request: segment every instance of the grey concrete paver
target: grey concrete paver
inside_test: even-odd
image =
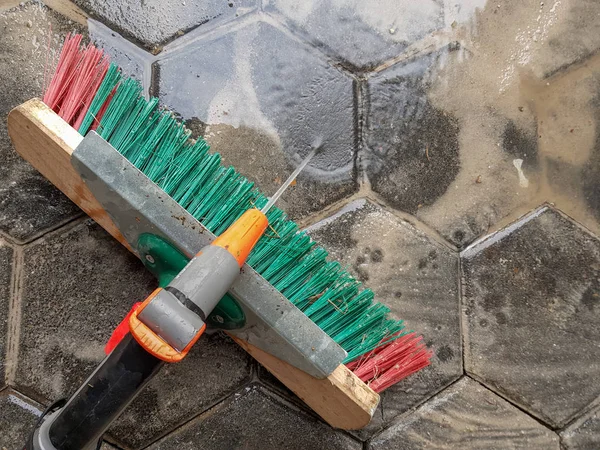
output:
[[[43,406],[12,389],[6,389],[0,392],[0,449],[5,450],[22,449],[43,412],[45,408]],[[99,450],[110,450],[116,448],[104,441]]]
[[[541,14],[554,14],[557,19],[555,26],[543,28],[543,19],[539,21],[542,26],[534,29],[547,44],[541,48],[539,58],[533,65],[537,75],[545,78],[568,68],[572,65],[584,61],[600,49],[600,5],[594,0],[578,0],[569,2],[557,1],[539,4]]]
[[[420,209],[434,204],[450,188],[460,169],[459,125],[457,119],[450,114],[434,107],[427,97],[428,79],[441,58],[446,57],[446,50],[407,63],[394,66],[370,78],[365,87],[364,95],[366,106],[365,149],[361,156],[363,167],[374,191],[381,195],[391,206],[417,216]],[[460,242],[459,235],[454,240]]]
[[[301,34],[314,45],[351,68],[366,69],[375,67],[387,60],[402,53],[407,46],[432,32],[444,27],[444,4],[435,0],[424,0],[417,3],[402,0],[398,1],[366,1],[358,2],[343,0],[331,0],[321,1],[307,0],[300,5],[284,0],[269,0],[265,2],[265,10],[278,16],[292,29]]]
[[[151,65],[154,59],[152,54],[138,47],[103,24],[93,19],[88,19],[88,30],[90,39],[99,48],[103,49],[110,58],[110,61],[118,65],[124,77],[132,77],[140,81],[146,89],[145,93],[148,94],[148,89],[151,82]]]
[[[400,420],[373,440],[368,447],[371,450],[467,449],[480,450],[512,449],[533,450],[556,450],[560,448],[558,436],[501,398],[468,377],[459,381],[417,409],[415,413]]]
[[[89,13],[94,18],[99,20],[150,49],[158,51],[165,42],[176,38],[195,28],[201,27],[201,31],[214,27],[248,13],[256,8],[257,0],[230,0],[226,1],[212,0],[208,1],[196,0],[190,0],[175,2],[163,2],[159,0],[137,1],[128,1],[74,0],[76,4]]]
[[[134,302],[142,300],[155,288],[156,282],[138,260],[102,229],[89,219],[69,229],[63,229],[25,248],[21,300],[21,317],[18,366],[16,384],[21,391],[36,398],[54,400],[61,398],[76,389],[104,357],[104,346],[112,331],[130,309]]]
[[[465,250],[461,255],[463,272],[465,331],[465,366],[466,370],[535,416],[555,427],[562,427],[599,395],[600,355],[598,323],[600,319],[600,241],[554,210],[544,207],[502,231]]]
[[[594,450],[600,448],[600,407],[596,407],[571,424],[559,434],[563,445],[566,450]]]
[[[158,375],[141,393],[119,419],[114,423],[109,432],[111,436],[120,442],[124,447],[138,449],[143,448],[157,439],[221,400],[249,379],[251,358],[229,338],[220,334],[202,336],[185,359],[180,363],[164,366]]]
[[[414,215],[461,248],[479,237],[512,221],[546,201],[553,202],[594,231],[598,231],[598,190],[594,180],[598,168],[595,136],[598,69],[596,51],[600,45],[595,31],[600,15],[600,4],[583,0],[575,2],[525,2],[510,0],[502,3],[487,2],[465,23],[457,22],[446,40],[426,44],[417,58],[407,57],[396,65],[367,77],[364,93],[365,111],[364,145],[361,161],[374,190],[394,207]]]
[[[20,390],[42,400],[54,400],[68,396],[81,384],[104,357],[103,348],[112,331],[136,301],[142,301],[156,286],[156,282],[137,259],[92,221],[85,221],[71,229],[49,236],[25,249],[22,291],[22,317],[20,329],[20,345],[16,384]],[[204,336],[184,362],[164,368],[114,425],[110,432],[114,439],[131,448],[141,448],[190,418],[206,409],[243,383],[250,373],[250,361],[248,356],[228,338],[218,335]]]
[[[214,409],[186,425],[151,447],[152,450],[196,450],[200,444],[204,450],[269,450],[273,449],[304,450],[326,449],[331,450],[358,450],[362,448],[361,444],[343,433],[334,431],[318,420],[302,412],[296,411],[293,407],[274,395],[257,386],[253,386],[245,389]]]
[[[6,389],[0,392],[0,448],[10,450],[23,447],[31,431],[44,409],[42,406],[15,391],[11,389]]]

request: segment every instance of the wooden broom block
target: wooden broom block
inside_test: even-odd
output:
[[[33,99],[11,110],[8,117],[8,129],[9,135],[17,152],[66,195],[85,212],[123,245],[132,250],[118,229],[87,187],[71,164],[70,159],[73,152],[83,138],[80,134],[49,108],[40,99]],[[242,340],[231,336],[235,341],[333,427],[349,430],[364,428],[370,421],[379,401],[379,396],[345,366],[341,365],[325,379],[317,379],[281,360]]]

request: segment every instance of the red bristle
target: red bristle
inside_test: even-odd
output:
[[[95,78],[91,84],[85,96],[81,102],[82,106],[78,113],[77,118],[74,123],[73,127],[78,130],[85,117],[90,105],[94,98],[108,70],[110,64],[107,58],[105,56],[97,66],[96,71]]]
[[[359,357],[358,359],[345,365],[353,371],[355,371],[359,368],[361,368],[369,361],[384,350],[389,345],[395,341],[397,346],[413,337],[415,333],[409,333],[403,336],[401,331],[399,332],[382,339],[378,346],[370,352]],[[397,338],[397,336],[401,336]]]
[[[79,47],[82,37],[81,35],[72,35],[68,34],[65,40],[55,72],[45,93],[43,99],[44,103],[57,112],[59,103],[67,88],[69,80],[74,76],[78,61],[80,60],[81,54]]]
[[[82,36],[68,34],[65,40],[54,75],[44,96],[44,102],[54,110],[61,117],[76,128],[80,125],[109,67],[109,62],[103,51],[90,44],[85,47],[81,47]]]
[[[391,386],[397,383],[405,378],[430,365],[431,352],[427,350],[423,347],[420,352],[412,357],[410,361],[398,363],[368,384],[374,391],[379,393]]]
[[[77,75],[70,80],[67,91],[64,96],[58,114],[68,123],[73,124],[82,109],[86,111],[92,99],[85,101],[91,96],[93,98],[99,85],[97,81],[101,73],[103,77],[108,67],[104,58],[103,51],[98,49],[91,44],[82,52],[82,56],[77,68]]]
[[[357,359],[351,362],[346,364],[347,367],[354,372],[357,368],[361,367],[365,362],[376,355],[376,352],[377,348],[366,354],[362,355]]]
[[[361,380],[369,384],[372,389],[378,393],[430,364],[431,353],[426,347],[421,338],[414,333],[409,333],[376,349],[364,357],[347,365]]]
[[[419,348],[423,346],[420,339],[414,333],[410,333],[388,344],[383,346],[378,349],[377,353],[356,369],[355,373],[360,377],[366,380],[373,379],[386,371],[395,365],[399,362],[404,362],[409,361]]]

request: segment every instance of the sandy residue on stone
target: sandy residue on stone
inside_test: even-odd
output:
[[[429,98],[433,105],[453,114],[460,122],[460,152],[461,170],[445,194],[434,205],[422,208],[416,215],[443,233],[448,238],[459,244],[462,238],[467,242],[486,232],[503,224],[544,201],[560,201],[562,188],[549,178],[543,162],[548,153],[569,153],[554,145],[554,150],[542,144],[533,160],[539,161],[534,166],[523,164],[521,177],[513,162],[515,158],[503,149],[503,136],[509,122],[532,137],[543,135],[539,114],[548,100],[540,96],[550,81],[543,78],[555,69],[557,60],[564,61],[564,52],[553,56],[549,42],[561,41],[575,31],[577,12],[574,0],[553,0],[545,2],[523,2],[518,0],[503,2],[488,2],[484,10],[479,10],[468,24],[456,27],[455,36],[460,43],[460,50],[449,53],[432,77],[433,86],[429,93]],[[588,128],[579,136],[588,147],[593,132]],[[553,133],[569,133],[562,126]],[[581,111],[570,111],[573,116],[581,116]],[[529,182],[523,182],[523,175]]]

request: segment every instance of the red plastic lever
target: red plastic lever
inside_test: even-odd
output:
[[[106,355],[109,355],[129,331],[129,321],[130,317],[133,313],[138,307],[142,303],[137,301],[125,317],[114,330],[105,347],[104,351]]]

